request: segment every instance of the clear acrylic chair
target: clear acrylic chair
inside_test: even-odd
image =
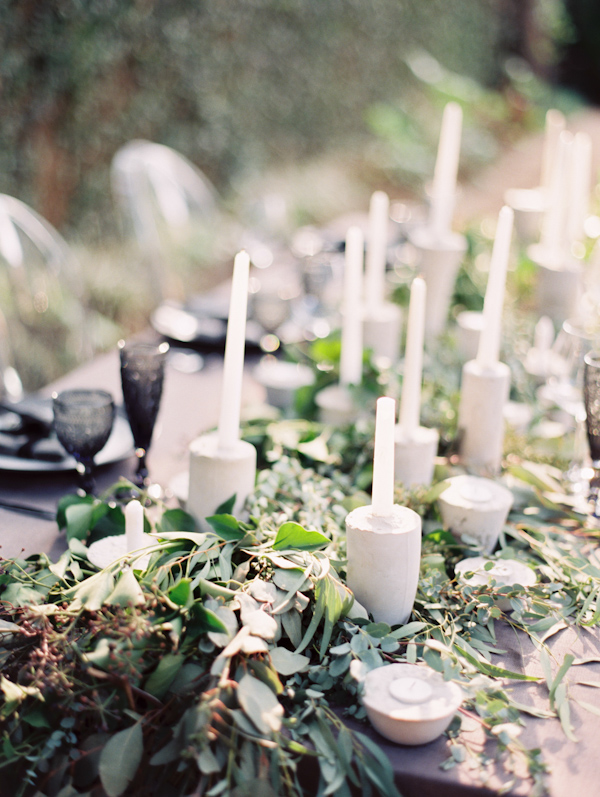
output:
[[[132,231],[144,259],[149,267],[152,279],[154,301],[158,304],[165,298],[180,298],[182,291],[177,271],[193,271],[190,265],[199,254],[201,259],[211,247],[219,220],[219,214],[216,191],[204,174],[181,154],[166,146],[143,140],[133,140],[117,151],[111,163],[111,182],[114,199],[128,229]]]
[[[25,203],[11,196],[0,194],[0,394],[8,400],[18,400],[23,387],[28,391],[35,390],[68,370],[91,354],[91,345],[86,322],[81,275],[78,262],[68,244],[47,221]]]

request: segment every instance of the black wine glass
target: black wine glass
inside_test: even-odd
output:
[[[161,401],[164,377],[165,363],[169,347],[168,343],[148,343],[119,341],[121,369],[121,376],[124,404],[133,436],[138,464],[134,480],[136,486],[143,487],[148,484],[149,476],[146,459],[150,446]]]
[[[593,504],[593,514],[598,517],[598,501],[600,494],[600,351],[590,351],[584,357],[583,391],[586,416],[586,428],[593,470],[593,474],[589,484],[589,499]]]
[[[60,443],[75,460],[81,489],[86,493],[92,493],[94,488],[94,456],[106,445],[113,426],[115,411],[115,405],[112,395],[106,391],[95,389],[73,389],[53,395],[54,430]]]

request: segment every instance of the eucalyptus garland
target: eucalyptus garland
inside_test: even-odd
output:
[[[3,781],[15,796],[122,795],[349,795],[352,786],[368,794],[397,795],[389,761],[365,733],[347,728],[342,716],[365,721],[360,699],[361,681],[368,670],[390,662],[407,661],[430,667],[461,684],[468,698],[448,732],[448,755],[439,765],[447,769],[469,758],[485,773],[487,758],[463,739],[460,722],[480,722],[506,769],[508,785],[519,760],[531,778],[531,794],[544,794],[546,766],[539,751],[524,748],[518,734],[530,709],[514,701],[507,686],[515,680],[537,680],[496,666],[496,621],[506,621],[536,641],[547,677],[548,707],[537,715],[559,717],[567,736],[572,736],[565,676],[573,661],[568,656],[553,669],[546,639],[565,625],[595,626],[600,622],[600,557],[596,558],[596,531],[559,498],[552,468],[512,466],[516,501],[497,556],[518,558],[537,570],[539,580],[535,588],[475,587],[454,578],[453,565],[470,547],[441,530],[434,501],[444,485],[410,493],[398,491],[397,501],[415,507],[425,519],[422,572],[413,614],[406,626],[394,627],[372,622],[345,586],[345,513],[369,498],[354,486],[361,461],[368,487],[368,458],[350,457],[371,430],[329,433],[317,424],[284,421],[247,429],[271,464],[259,473],[256,491],[248,500],[248,520],[235,519],[225,505],[210,521],[211,532],[200,532],[189,514],[152,501],[144,494],[147,529],[156,539],[147,568],[137,568],[134,553],[99,571],[88,559],[88,544],[106,535],[124,532],[123,506],[135,489],[123,481],[99,498],[66,496],[57,515],[70,546],[55,564],[42,554],[3,562],[0,576],[1,768]],[[354,463],[352,475],[334,466],[341,461]],[[578,536],[564,534],[560,523],[578,528]],[[498,597],[510,601],[510,612],[498,608]]]

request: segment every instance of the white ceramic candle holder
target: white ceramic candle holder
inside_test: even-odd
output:
[[[476,358],[484,320],[482,312],[472,311],[463,311],[457,315],[456,319],[457,323],[457,348],[460,356],[463,361],[468,361]]]
[[[444,526],[459,539],[464,535],[476,541],[483,552],[492,553],[513,503],[513,496],[510,490],[492,480],[468,475],[460,475],[447,480],[448,486],[438,498],[438,505]]]
[[[429,743],[440,736],[447,728],[464,698],[464,693],[456,683],[444,680],[443,676],[429,668],[407,663],[394,663],[371,670],[364,679],[362,701],[372,724],[381,735],[395,743],[413,746]]]
[[[490,559],[486,557],[468,557],[455,564],[455,571],[462,583],[476,587],[489,586],[494,579],[496,587],[521,585],[526,588],[534,585],[537,579],[534,571],[524,563],[513,559]],[[512,607],[509,599],[500,597],[493,602],[503,611],[510,611]],[[490,563],[494,564],[489,570],[485,569]],[[466,573],[471,573],[471,577],[467,577]]]
[[[504,196],[505,204],[512,208],[514,212],[514,226],[517,237],[522,246],[526,246],[539,240],[544,216],[547,206],[547,191],[541,187],[527,189],[510,189],[506,191]]]
[[[505,363],[497,362],[488,366],[482,367],[477,360],[471,360],[463,365],[458,425],[459,433],[459,453],[462,461],[466,468],[485,475],[495,475],[500,469],[502,458],[504,435],[504,407],[508,399],[510,384],[510,369]]]
[[[343,426],[354,422],[360,413],[354,402],[353,397],[348,387],[337,384],[333,384],[324,388],[315,395],[315,402],[318,408],[318,416],[321,423],[337,426]]]
[[[283,409],[288,409],[293,403],[295,394],[298,389],[312,385],[315,380],[313,371],[306,365],[279,360],[270,357],[263,359],[253,371],[253,375],[257,382],[265,388],[267,396],[267,401],[270,405]]]
[[[372,349],[375,358],[386,358],[392,364],[398,361],[402,323],[402,311],[399,306],[390,302],[385,302],[380,305],[374,311],[367,309],[363,321],[363,348]]]
[[[435,460],[439,443],[439,434],[436,429],[419,426],[410,435],[406,435],[405,431],[401,425],[396,425],[395,430],[394,463],[394,478],[408,488],[415,486],[429,486],[432,482]]]
[[[578,314],[583,290],[583,266],[577,261],[570,258],[558,266],[549,262],[545,263],[539,262],[538,267],[536,293],[536,302],[538,311],[548,316],[556,323],[561,324],[566,320]]]
[[[449,233],[440,240],[436,239],[429,227],[418,227],[408,232],[408,238],[416,252],[416,268],[424,278],[427,285],[426,317],[425,334],[430,338],[441,334],[446,326],[451,299],[458,270],[467,248],[467,241],[464,235],[456,233]]]
[[[376,622],[383,622],[393,625],[405,623],[412,611],[418,583],[421,547],[421,519],[412,509],[394,505],[391,515],[382,517],[373,514],[372,506],[359,507],[348,514],[346,521],[347,547],[347,583],[361,605],[371,614]]]
[[[145,570],[150,559],[150,554],[143,554],[143,549],[157,544],[157,539],[150,535],[144,534],[141,540],[141,544],[135,552],[129,550],[125,534],[107,536],[91,544],[88,550],[88,560],[97,567],[103,569],[117,560],[131,555],[131,565],[134,569]]]
[[[186,509],[197,521],[204,532],[212,529],[204,519],[214,514],[218,507],[236,494],[236,499],[231,513],[237,517],[241,517],[244,504],[249,494],[254,490],[256,474],[256,462],[257,456],[255,447],[246,441],[239,440],[230,448],[223,451],[218,450],[218,434],[210,433],[199,437],[190,444],[190,458],[189,481]]]

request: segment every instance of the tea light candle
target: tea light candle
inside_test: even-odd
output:
[[[450,231],[455,193],[459,159],[462,129],[462,109],[456,102],[450,102],[445,107],[443,116],[432,188],[430,219],[430,225],[436,237],[442,238]]]
[[[376,419],[374,451],[372,499],[372,510],[374,515],[380,517],[389,517],[393,512],[394,474],[394,437],[395,415],[395,400],[388,397],[382,397],[377,400],[376,409]]]
[[[483,309],[484,322],[480,337],[477,360],[482,369],[498,362],[500,344],[502,315],[505,287],[506,275],[510,250],[514,214],[511,208],[504,206],[500,212],[491,261],[490,268]]]
[[[359,227],[353,226],[348,229],[346,238],[344,280],[344,286],[340,370],[340,385],[359,385],[362,379],[363,340],[362,297],[364,246],[363,233]]]
[[[234,447],[239,438],[242,384],[244,360],[250,259],[246,251],[241,251],[235,257],[226,338],[220,411],[218,427],[218,451],[227,451]]]
[[[415,278],[412,283],[409,308],[404,368],[399,421],[405,436],[410,437],[420,424],[420,413],[423,349],[425,322],[426,283],[422,278]]]
[[[477,542],[480,548],[490,554],[495,546],[513,503],[513,496],[510,490],[495,481],[470,475],[460,475],[448,479],[448,487],[439,495],[438,504],[444,527],[452,532],[459,539],[465,535]]]
[[[394,663],[373,669],[364,677],[362,700],[370,721],[380,734],[396,743],[414,746],[431,742],[445,731],[464,698],[462,690],[454,681],[445,681],[442,675],[426,667],[403,663]]]
[[[385,278],[389,216],[389,199],[386,193],[382,191],[377,191],[372,194],[370,202],[368,226],[366,266],[366,282],[365,286],[366,304],[369,311],[373,311],[385,301]]]
[[[137,500],[131,500],[126,506],[124,511],[125,519],[125,526],[126,546],[128,551],[134,551],[146,546],[146,536],[144,533],[144,510],[142,504]]]
[[[524,563],[513,559],[492,559],[478,556],[463,559],[455,565],[455,572],[462,583],[476,587],[491,585],[492,579],[497,587],[518,585],[527,589],[535,584],[537,580],[535,572]],[[493,601],[503,611],[509,611],[513,608],[509,598],[499,597]],[[484,569],[492,563],[491,569]]]
[[[400,677],[390,683],[389,690],[391,695],[396,699],[408,704],[416,704],[423,703],[430,699],[433,693],[433,689],[426,681],[413,677]]]

